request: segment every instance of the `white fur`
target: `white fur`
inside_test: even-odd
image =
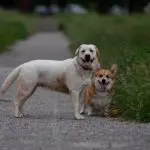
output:
[[[76,52],[77,57],[76,55],[74,58],[68,59],[62,61],[48,60],[34,60],[23,64],[19,66],[15,69],[12,72],[6,79],[3,84],[1,88],[1,93],[5,93],[12,83],[17,79],[18,81],[18,92],[16,98],[14,102],[15,106],[15,116],[18,117],[22,117],[23,115],[22,108],[25,101],[33,94],[36,89],[37,86],[43,85],[43,86],[56,91],[61,92],[61,90],[57,90],[57,86],[64,85],[66,85],[74,105],[74,114],[76,119],[84,119],[84,118],[79,112],[79,96],[80,88],[83,83],[87,79],[89,78],[92,72],[87,70],[84,70],[79,64],[79,63],[86,67],[91,67],[93,71],[94,67],[96,67],[98,63],[96,57],[96,47],[97,46],[84,44],[80,46]],[[84,63],[83,61],[82,63],[81,57],[83,60],[84,56],[84,55],[88,53],[91,57],[91,59],[94,58],[94,60],[92,63],[88,62]],[[86,53],[84,54],[80,51],[84,49]],[[60,81],[57,81],[58,77],[60,77]],[[90,49],[94,50],[91,54]]]
[[[85,104],[83,101],[83,99],[84,93],[83,93],[81,97],[81,93],[80,95],[81,107],[80,114],[83,114],[84,113],[90,116],[91,115],[96,115],[100,114],[103,115],[108,114],[108,110],[110,102],[111,102],[111,98],[109,96],[108,92],[97,92],[95,96],[92,99],[92,103],[90,104]],[[81,92],[86,92],[84,91],[83,91]]]
[[[87,110],[87,114],[89,115],[93,115],[93,113],[96,113],[97,115],[98,112],[103,115],[107,114],[108,112],[109,105],[111,101],[111,99],[108,94],[108,92],[100,92],[98,93],[97,94],[97,95],[93,97],[93,100],[91,105],[88,105]]]

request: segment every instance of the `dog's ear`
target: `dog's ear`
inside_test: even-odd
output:
[[[95,45],[97,59],[100,64],[100,55],[99,50]]]
[[[114,77],[116,75],[117,71],[117,64],[113,64],[111,67],[111,69],[110,69]]]
[[[76,57],[79,53],[79,51],[80,47],[76,50],[75,55]]]
[[[101,66],[100,63],[100,55],[99,50],[95,45],[96,53],[96,63],[94,65],[94,71],[95,71],[99,70]]]
[[[81,48],[81,44],[78,49],[77,47],[76,53],[75,51],[75,56],[78,56],[80,48]]]

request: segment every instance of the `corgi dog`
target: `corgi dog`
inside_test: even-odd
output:
[[[111,101],[111,99],[110,94],[115,82],[115,78],[117,70],[117,65],[115,64],[113,64],[110,69],[100,69],[96,70],[92,77],[91,82],[86,87],[82,88],[81,93],[80,91],[80,96],[81,108],[80,112],[81,114],[94,115],[101,115],[108,116],[109,114],[109,108]]]

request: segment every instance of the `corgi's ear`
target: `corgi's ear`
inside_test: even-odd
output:
[[[114,77],[116,75],[117,71],[117,64],[113,64],[111,67],[111,69],[110,69]]]

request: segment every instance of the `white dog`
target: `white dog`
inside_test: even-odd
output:
[[[23,64],[14,69],[10,75],[8,75],[1,88],[1,93],[5,93],[12,83],[17,79],[18,83],[17,93],[16,97],[14,101],[15,109],[15,117],[23,117],[23,106],[25,102],[35,91],[37,87],[42,87],[47,88],[51,90],[70,94],[72,100],[74,105],[74,114],[76,119],[84,119],[84,118],[79,112],[79,94],[81,85],[85,82],[90,78],[93,71],[95,69],[99,68],[99,55],[97,47],[93,45],[82,44],[76,51],[76,55],[74,58],[68,59],[62,61],[48,60],[34,60]]]

